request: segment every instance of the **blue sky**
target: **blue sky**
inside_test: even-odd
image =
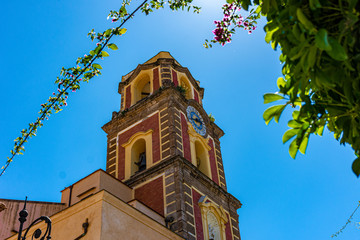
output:
[[[262,94],[276,91],[276,80],[281,74],[281,66],[278,58],[279,52],[274,51],[264,42],[263,21],[253,34],[249,35],[245,32],[238,32],[231,44],[207,50],[202,47],[205,38],[212,38],[213,21],[221,17],[221,1],[211,0],[195,1],[203,7],[201,15],[183,12],[159,11],[147,17],[139,14],[126,25],[128,33],[114,41],[120,49],[102,61],[103,75],[82,86],[80,90],[69,97],[68,106],[61,112],[52,116],[39,131],[37,135],[27,143],[25,155],[16,158],[0,181],[0,198],[19,199],[29,196],[29,200],[50,201],[60,201],[60,190],[99,168],[105,168],[106,152],[106,135],[100,128],[111,119],[111,112],[119,110],[120,96],[116,90],[121,77],[162,50],[170,52],[183,66],[188,67],[195,79],[199,80],[205,89],[204,109],[215,116],[216,122],[226,133],[221,141],[228,191],[244,204],[238,212],[242,239],[260,240],[267,239],[285,240],[310,239],[327,239],[344,224],[360,199],[359,181],[351,171],[351,166],[354,156],[350,147],[339,145],[328,132],[322,137],[311,137],[306,156],[299,154],[296,160],[291,159],[288,153],[288,146],[281,141],[290,112],[286,112],[278,124],[272,123],[266,127],[261,115],[268,106],[263,104]],[[94,46],[86,36],[89,30],[101,31],[113,25],[106,17],[109,11],[119,7],[121,1],[67,0],[50,0],[28,1],[19,0],[3,2],[0,28],[2,43],[0,94],[0,158],[3,165],[13,145],[13,141],[27,124],[36,119],[40,106],[57,87],[53,84],[62,66],[68,67],[73,66],[76,58],[85,54]],[[360,239],[360,230],[352,223],[337,239]],[[360,221],[360,213],[356,213],[355,220]]]

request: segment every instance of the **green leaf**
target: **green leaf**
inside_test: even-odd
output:
[[[103,47],[100,45],[99,45],[95,48],[95,51],[94,49],[95,54],[97,54],[101,51],[99,50]]]
[[[354,173],[358,178],[360,174],[360,158],[359,158],[355,159],[355,160],[352,165],[352,169]]]
[[[104,34],[106,36],[104,37],[109,37],[111,33],[112,29],[107,29]]]
[[[278,27],[275,28],[266,32],[265,40],[267,43],[271,43],[270,42],[272,39],[273,34],[280,28]]]
[[[249,6],[251,3],[251,1],[249,0],[242,0],[241,3],[241,5],[245,11],[248,11]]]
[[[324,72],[323,72],[320,70],[319,70],[315,72],[315,81],[319,84],[326,86],[330,88],[332,88],[336,86],[337,85],[333,83],[330,76]]]
[[[100,65],[96,63],[95,62],[92,66],[97,69],[102,69],[101,65]]]
[[[126,33],[127,31],[127,29],[126,28],[122,28],[121,30],[120,28],[119,34],[122,35]]]
[[[314,26],[311,21],[309,21],[307,17],[305,15],[299,7],[296,11],[297,17],[299,21],[303,24],[305,28],[309,30],[311,32],[316,31],[315,27]]]
[[[291,61],[294,61],[299,58],[304,56],[306,53],[305,54],[306,46],[306,42],[303,42],[303,43],[299,45],[296,47],[292,48],[288,55],[289,55]]]
[[[296,129],[290,129],[284,133],[282,140],[283,143],[285,143],[295,136],[297,134],[298,130]]]
[[[303,138],[300,145],[299,150],[302,154],[305,154],[308,144],[309,136],[307,133]]]
[[[108,47],[109,48],[113,50],[117,50],[118,48],[116,44],[112,43],[111,43],[107,45]]]
[[[292,115],[293,119],[298,119],[300,112],[301,111],[296,110],[294,111],[293,111]]]
[[[259,14],[261,11],[261,6],[260,5],[256,8],[255,13]],[[256,3],[255,2],[255,4],[256,4]]]
[[[284,88],[286,84],[286,83],[283,77],[279,77],[277,80],[277,85],[279,89]]]
[[[291,120],[288,122],[288,126],[292,128],[301,128],[303,125],[297,121],[295,120]]]
[[[262,14],[265,15],[268,13],[270,6],[270,0],[263,0],[262,9]]]
[[[300,39],[301,34],[301,30],[300,32],[299,28],[297,24],[294,24],[292,28],[292,32],[297,39]]]
[[[285,105],[277,105],[267,108],[263,114],[263,119],[264,119],[266,124],[270,124],[269,123],[274,117],[274,119],[277,123],[279,119],[281,114],[285,108],[287,106]]]
[[[322,50],[330,51],[332,49],[329,43],[328,38],[328,34],[326,30],[322,28],[322,29],[319,30],[315,37],[315,43],[318,48]]]
[[[320,8],[321,6],[321,5],[319,1],[320,0],[309,0],[310,9],[313,10],[317,9],[315,8]]]
[[[306,72],[307,72],[309,68],[308,57],[309,52],[309,48],[306,48],[306,50],[305,48],[303,52],[302,50],[302,55],[300,61],[300,65],[305,73]]]
[[[324,135],[323,134],[324,128],[326,126],[323,125],[321,126],[318,128],[317,127],[316,134],[318,134],[320,136]]]
[[[282,63],[286,61],[286,56],[287,55],[281,54],[279,57],[280,62]]]
[[[355,7],[358,1],[359,0],[350,0],[348,1],[349,3],[349,9],[351,9]]]
[[[102,51],[101,54],[102,57],[108,57],[109,55],[106,51]]]
[[[307,58],[308,66],[311,69],[314,65],[316,61],[317,49],[317,47],[315,46],[311,46],[309,50],[308,59]]]
[[[289,153],[292,158],[295,159],[295,158],[297,154],[297,152],[299,148],[297,144],[297,139],[294,139],[291,143],[289,147]]]
[[[331,37],[329,37],[329,43],[332,49],[326,51],[330,57],[331,57],[336,60],[340,61],[344,61],[348,59],[348,57],[345,50],[339,42],[335,39]]]
[[[284,99],[284,97],[277,94],[272,93],[268,93],[263,95],[264,100],[264,104],[270,103],[276,101],[283,99]]]

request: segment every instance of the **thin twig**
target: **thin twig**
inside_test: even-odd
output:
[[[355,213],[359,207],[360,205],[360,200],[357,206],[353,212],[350,216],[345,224],[339,231],[332,235],[330,236],[333,237],[337,237],[337,235],[341,233],[351,221],[352,218]]]
[[[31,127],[29,132],[25,135],[25,137],[15,149],[15,151],[12,155],[7,161],[0,175],[1,176],[2,176],[14,157],[18,154],[21,149],[21,148],[26,141],[34,131],[41,121],[48,113],[48,112],[52,107],[59,99],[85,71],[89,67],[90,67],[95,60],[99,57],[99,55],[102,51],[107,45],[107,44],[114,35],[113,31],[105,42],[102,47],[95,56],[83,69],[70,83],[67,87],[60,92],[55,100],[48,106],[37,120]],[[117,27],[120,28],[138,11],[148,0],[145,0]]]

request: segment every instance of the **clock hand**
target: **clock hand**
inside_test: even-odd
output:
[[[201,120],[200,122],[199,118],[195,117],[197,118],[193,118],[191,119],[200,124],[201,124]]]
[[[199,120],[198,116],[194,115],[192,116],[192,120],[198,121]]]

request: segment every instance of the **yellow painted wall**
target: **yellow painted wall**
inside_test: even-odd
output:
[[[130,240],[134,239],[159,240],[166,240],[170,239],[179,240],[184,239],[162,225],[113,195],[103,190],[95,194],[60,212],[51,216],[52,224],[52,239],[59,240],[69,240],[74,239],[83,233],[82,225],[88,218],[89,224],[88,233],[81,239],[86,240],[110,240],[123,239]],[[45,223],[39,223],[30,232],[30,233],[39,227],[45,231]],[[8,239],[11,240],[17,240],[16,235]]]

